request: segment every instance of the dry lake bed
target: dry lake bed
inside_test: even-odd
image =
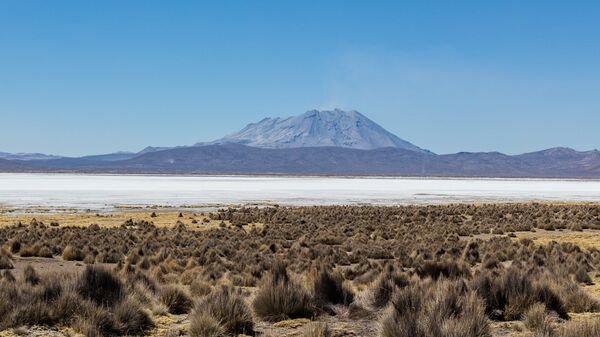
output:
[[[554,202],[600,202],[600,180],[516,179],[419,178],[381,177],[298,177],[276,176],[192,176],[124,175],[58,174],[0,174],[0,206],[7,208],[66,208],[99,210],[120,206],[139,206],[154,205],[178,207],[185,206],[202,206],[240,204],[323,205],[355,204],[374,204],[378,205],[501,202],[541,201]]]

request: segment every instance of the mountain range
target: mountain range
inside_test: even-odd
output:
[[[148,147],[138,153],[126,152],[70,158],[37,154],[23,154],[11,155],[0,152],[0,172],[72,172],[129,173],[214,174],[283,174],[306,175],[378,175],[482,177],[545,177],[568,178],[600,178],[600,152],[596,150],[580,152],[567,148],[556,148],[518,155],[508,155],[497,152],[461,153],[440,155],[419,147],[398,137],[356,111],[344,111],[336,109],[329,111],[312,110],[297,116],[286,118],[266,118],[257,123],[250,124],[238,132],[214,141],[179,147]]]

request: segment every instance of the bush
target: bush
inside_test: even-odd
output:
[[[226,332],[225,328],[221,325],[219,321],[211,315],[201,310],[197,311],[195,310],[192,314],[191,318],[190,327],[188,332],[191,337],[221,337],[226,336]]]
[[[596,312],[600,311],[600,301],[591,295],[576,284],[569,281],[559,282],[555,280],[551,285],[552,290],[560,297],[565,309],[570,312],[580,313],[585,312]]]
[[[49,247],[45,246],[44,246],[40,248],[37,254],[38,257],[48,258],[52,258],[53,256],[52,252]]]
[[[498,276],[487,273],[483,273],[476,276],[473,280],[471,286],[486,301],[486,312],[492,319],[505,320],[519,320],[531,306],[537,303],[543,303],[548,310],[555,311],[562,319],[568,319],[569,317],[563,301],[553,290],[548,283],[533,280],[530,275],[519,269],[512,268],[507,270],[502,274]]]
[[[13,283],[17,280],[16,279],[13,274],[12,274],[10,270],[4,270],[4,272],[2,274],[2,278],[8,282]]]
[[[32,285],[37,285],[40,281],[40,279],[35,270],[31,265],[27,265],[27,266],[24,270],[24,280],[28,283]]]
[[[95,305],[89,302],[85,305],[83,310],[74,322],[74,329],[88,337],[98,337],[114,335],[119,335],[119,330],[113,315],[109,311],[102,307]]]
[[[109,270],[91,265],[88,265],[78,279],[76,283],[76,292],[84,298],[88,299],[101,306],[111,307],[122,300],[124,292],[122,282]]]
[[[593,281],[592,280],[588,274],[585,269],[580,267],[575,274],[575,279],[578,283],[582,283],[588,285],[593,285]]]
[[[292,318],[312,318],[316,313],[314,302],[312,298],[302,286],[292,280],[288,274],[285,266],[276,266],[273,272],[264,279],[259,289],[253,302],[253,307],[256,314],[263,319],[270,321],[277,321]]]
[[[540,303],[536,303],[528,309],[524,315],[523,320],[524,325],[530,330],[537,333],[542,336],[546,336],[551,334],[552,330],[549,317],[544,304]]]
[[[368,294],[368,304],[377,309],[381,309],[388,305],[393,293],[400,288],[406,287],[409,283],[409,279],[404,274],[396,273],[392,271],[386,271],[373,283]]]
[[[84,260],[85,256],[82,252],[81,250],[70,245],[67,245],[63,250],[62,256],[64,261],[80,261]]]
[[[13,269],[14,267],[10,258],[6,255],[0,255],[0,270]]]
[[[328,304],[339,304],[348,305],[354,301],[354,294],[352,290],[343,283],[344,279],[340,273],[334,273],[322,267],[313,278],[313,292],[315,300],[320,306],[324,306]]]
[[[600,336],[600,320],[595,320],[593,321],[580,321],[568,322],[562,329],[558,330],[557,337],[595,337]]]
[[[430,277],[435,280],[442,276],[446,278],[454,278],[469,277],[470,273],[469,268],[463,265],[460,265],[452,261],[445,261],[441,262],[427,261],[423,265],[416,268],[417,273],[421,278]]]
[[[213,292],[205,297],[195,308],[195,312],[205,312],[215,318],[223,327],[227,333],[234,335],[242,334],[247,335],[252,335],[254,331],[254,324],[251,310],[240,295],[230,288],[224,286],[219,291]]]
[[[114,314],[117,330],[123,335],[138,335],[142,334],[147,330],[153,327],[154,325],[148,314],[144,311],[139,303],[132,299],[128,299],[118,304],[114,310]]]
[[[305,327],[305,328],[303,332],[302,337],[330,337],[331,333],[326,323],[318,322],[314,322],[309,324]]]
[[[50,310],[50,315],[53,321],[63,325],[71,325],[76,317],[80,314],[87,305],[92,305],[92,304],[84,300],[71,289],[65,289],[65,286],[61,290],[60,294],[52,303]]]
[[[381,336],[386,337],[411,336],[430,336],[451,337],[455,336],[468,337],[490,337],[490,330],[483,301],[473,292],[468,290],[462,281],[455,282],[449,281],[441,281],[434,284],[412,284],[397,291],[392,300],[392,304],[383,317],[381,323]]]
[[[180,287],[171,285],[167,285],[160,289],[158,299],[163,304],[168,308],[168,312],[172,314],[183,314],[188,313],[191,309],[193,304],[191,299],[185,291]]]
[[[207,295],[211,293],[212,289],[211,285],[207,282],[198,279],[194,279],[196,280],[193,280],[189,287],[191,292],[192,296],[197,297],[199,297]]]

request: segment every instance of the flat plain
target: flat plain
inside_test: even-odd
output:
[[[18,210],[5,208],[0,215],[1,276],[0,299],[0,335],[104,336],[108,335],[195,336],[516,336],[596,336],[600,322],[600,203],[498,203],[403,206],[230,207],[201,212],[190,209],[141,208],[107,212]]]

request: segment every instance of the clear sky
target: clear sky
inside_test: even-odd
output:
[[[215,139],[265,117],[290,116],[315,108],[356,109],[402,138],[438,153],[495,150],[512,154],[565,145],[580,150],[600,148],[600,4],[596,1],[258,1],[40,1],[0,0],[0,152],[40,152],[67,155],[76,155],[140,149],[148,145],[161,146],[185,145]]]

